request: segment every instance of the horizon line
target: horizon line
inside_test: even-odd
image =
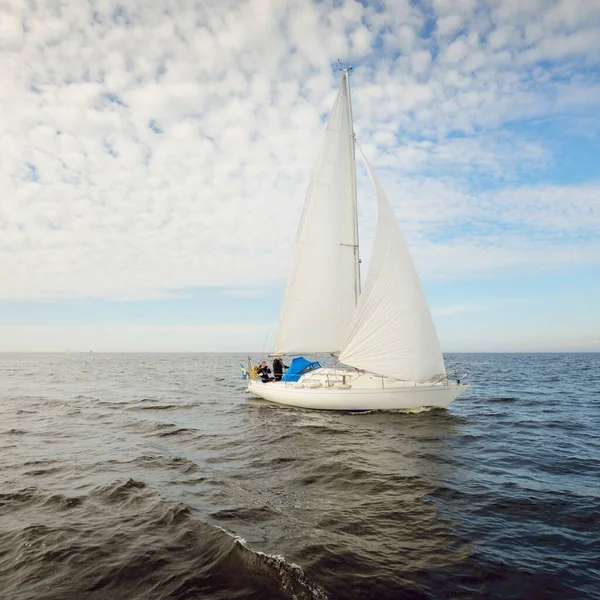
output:
[[[0,350],[0,355],[5,354],[253,354],[270,355],[269,351],[198,351],[190,350],[186,351],[134,350],[104,350],[100,351],[92,350]],[[452,351],[442,352],[442,354],[591,354],[600,353],[600,349],[594,349],[592,350],[509,350],[503,351],[499,350],[479,351]],[[288,356],[316,355],[328,353],[302,353]]]

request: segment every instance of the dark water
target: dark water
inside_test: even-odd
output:
[[[238,379],[240,355],[9,355],[0,355],[0,598],[10,600],[78,599],[357,598],[600,598],[600,354],[526,355],[449,355],[447,363],[472,368],[473,388],[446,411],[428,411],[415,414],[363,414],[319,413],[268,406],[243,394],[244,382]]]

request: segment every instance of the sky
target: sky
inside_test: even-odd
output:
[[[296,230],[327,115],[341,79],[336,60],[354,66],[351,78],[356,137],[383,184],[416,262],[444,352],[527,351],[600,351],[600,0],[288,0],[118,1],[0,0],[0,351],[270,351]],[[361,254],[367,268],[375,229],[375,200],[364,173],[358,169]]]

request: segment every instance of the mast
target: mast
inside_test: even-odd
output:
[[[357,304],[361,293],[360,264],[358,226],[357,186],[356,175],[355,144],[355,134],[353,124],[353,119],[351,98],[349,77],[349,73],[353,67],[342,68],[346,80],[349,116],[351,129],[351,136],[352,140],[351,147],[351,157],[352,171],[351,186],[354,211],[353,215],[354,223],[354,246],[355,278],[354,284],[355,292],[355,304]]]

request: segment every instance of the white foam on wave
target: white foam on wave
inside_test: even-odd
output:
[[[403,411],[409,414],[419,414],[425,412],[429,412],[435,409],[437,407],[433,407],[429,406],[430,407],[418,407],[406,409]]]
[[[327,600],[327,596],[325,590],[317,584],[309,579],[300,566],[292,562],[288,562],[283,555],[274,554],[270,554],[255,550],[250,547],[245,539],[217,525],[215,527],[234,539],[235,542],[245,550],[260,558],[268,565],[274,568],[280,578],[280,583],[284,592],[290,595],[293,600]]]

